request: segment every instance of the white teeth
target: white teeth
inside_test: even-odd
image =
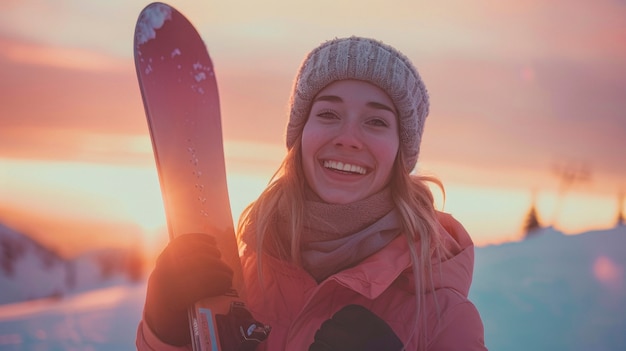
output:
[[[331,169],[334,169],[347,172],[357,173],[363,175],[366,173],[366,172],[365,168],[361,167],[362,166],[353,165],[341,162],[333,161],[326,160],[325,162],[324,160],[324,167]]]

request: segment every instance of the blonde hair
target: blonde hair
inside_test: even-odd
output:
[[[300,250],[301,235],[305,219],[304,206],[305,179],[301,161],[301,132],[298,140],[288,152],[280,167],[271,179],[270,183],[255,202],[248,206],[241,215],[238,228],[240,239],[244,236],[253,235],[257,252],[257,260],[259,280],[263,285],[262,266],[263,249],[269,248],[281,258],[289,260],[294,264],[301,265]],[[422,328],[419,339],[420,349],[424,349],[427,343],[426,306],[424,294],[434,290],[431,253],[438,255],[445,249],[437,230],[438,223],[434,206],[434,198],[427,183],[432,183],[438,186],[445,197],[445,191],[441,182],[434,177],[409,174],[404,166],[403,152],[398,152],[389,186],[391,190],[393,202],[400,214],[402,230],[409,246],[415,284],[416,298],[416,316],[415,320],[416,328],[420,317]],[[288,235],[279,236],[274,226],[279,206],[289,209],[288,228]],[[284,242],[284,238],[290,238],[289,246]]]

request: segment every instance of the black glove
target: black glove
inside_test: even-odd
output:
[[[179,346],[189,344],[191,340],[188,317],[188,308],[202,298],[223,295],[232,286],[233,271],[220,259],[221,255],[214,237],[204,234],[184,234],[171,241],[160,255],[148,281],[144,313],[146,323],[159,339],[168,344]]]
[[[334,314],[332,318],[324,322],[315,335],[313,344],[309,347],[309,351],[399,351],[403,349],[404,345],[387,323],[367,309],[362,306],[356,305],[348,305],[343,308]]]

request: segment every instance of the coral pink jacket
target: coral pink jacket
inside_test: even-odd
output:
[[[409,251],[405,238],[401,235],[380,251],[367,258],[358,265],[335,274],[319,284],[304,270],[267,255],[263,256],[263,290],[259,281],[256,252],[244,248],[242,258],[247,289],[247,305],[257,320],[270,324],[272,328],[269,338],[259,347],[259,351],[296,351],[307,350],[321,324],[344,306],[350,304],[359,304],[369,309],[386,321],[404,343],[406,350],[418,350],[418,340],[426,337],[427,351],[462,351],[485,350],[483,325],[477,309],[467,298],[472,279],[474,254],[472,240],[461,224],[448,214],[439,213],[440,230],[447,242],[446,246],[455,254],[444,261],[434,263],[433,274],[435,293],[424,293],[427,306],[424,318],[416,318],[416,298]],[[143,321],[138,327],[137,350],[179,350],[190,349],[165,345],[155,337]],[[422,323],[426,323],[427,335],[421,335]]]

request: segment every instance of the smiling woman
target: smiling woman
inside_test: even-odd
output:
[[[385,91],[370,83],[357,80],[336,81],[320,91],[317,98],[313,102],[309,116],[302,133],[302,149],[304,173],[309,185],[323,200],[333,203],[350,203],[370,196],[380,191],[389,181],[399,145],[398,128],[398,119],[391,100]]]

